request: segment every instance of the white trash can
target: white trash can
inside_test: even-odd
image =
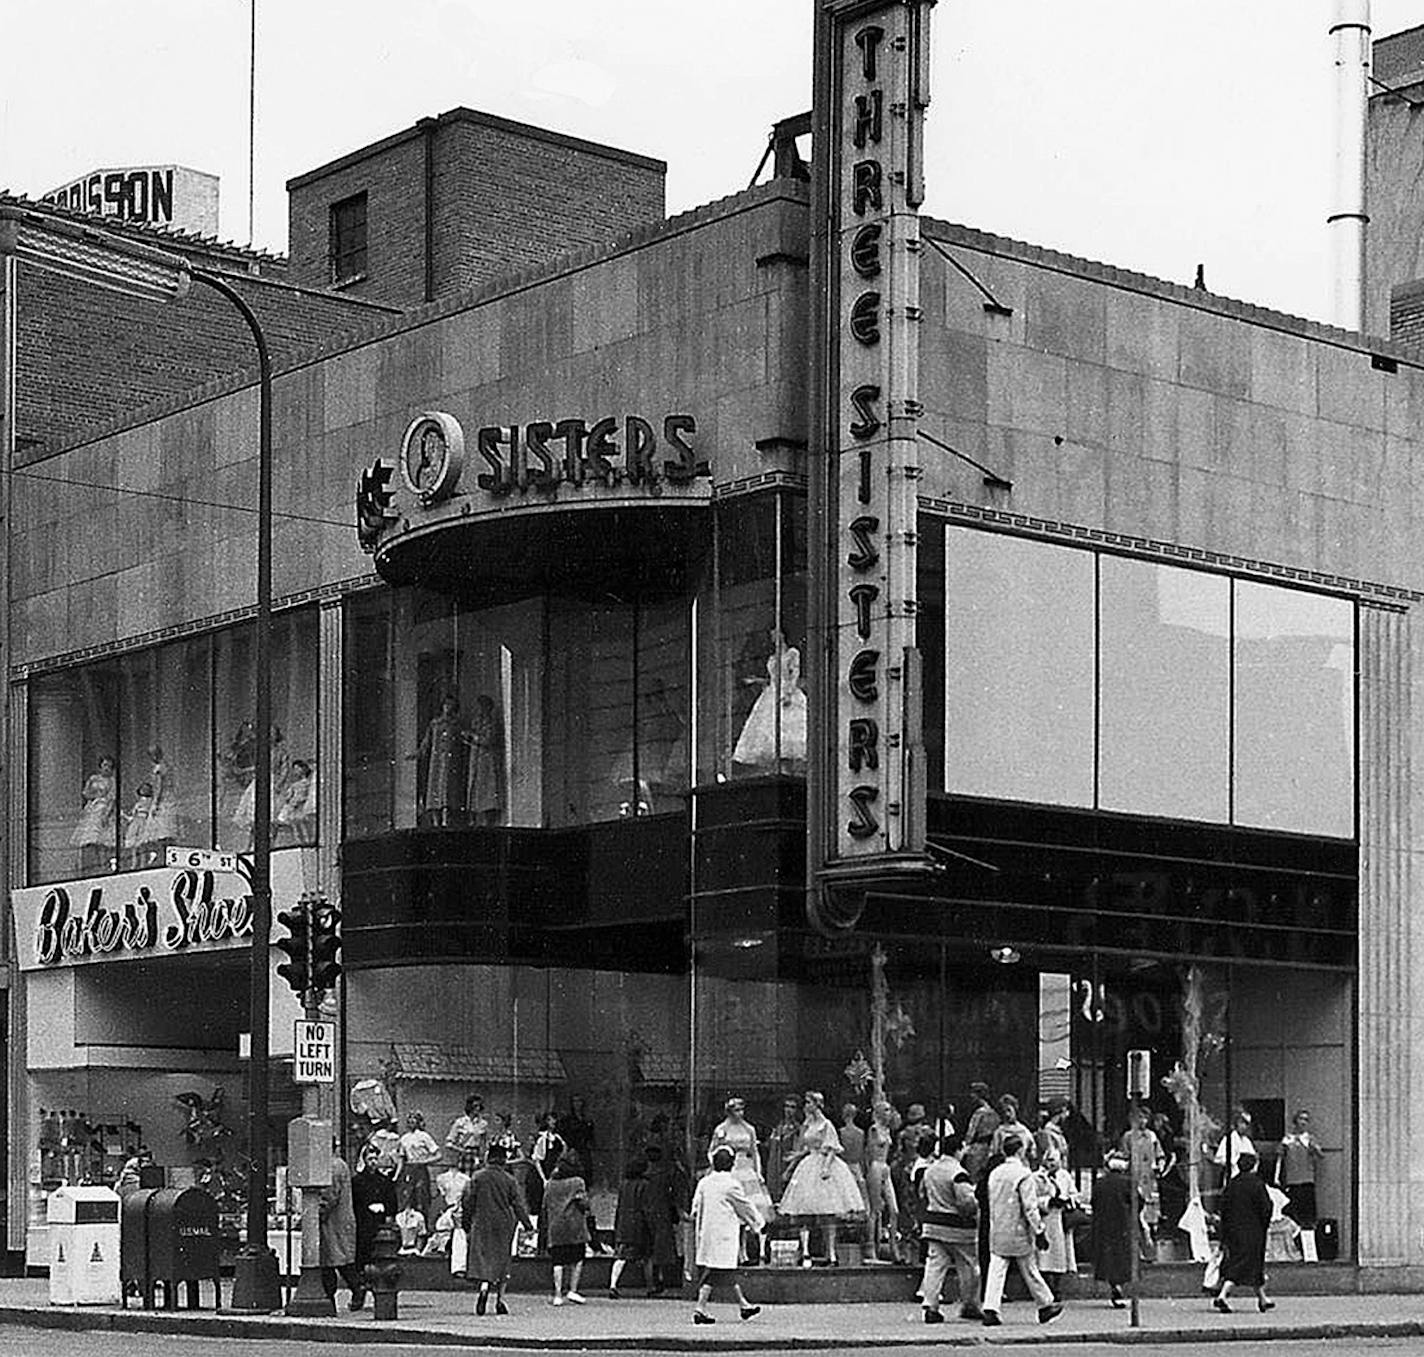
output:
[[[118,1304],[121,1300],[120,1265],[120,1197],[107,1187],[63,1187],[53,1191],[46,1202],[50,1264],[50,1302],[54,1304]]]

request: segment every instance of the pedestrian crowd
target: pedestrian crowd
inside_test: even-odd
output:
[[[363,1138],[354,1176],[337,1156],[330,1186],[322,1191],[321,1260],[327,1294],[347,1286],[353,1311],[365,1304],[364,1270],[381,1223],[397,1227],[406,1253],[448,1249],[452,1268],[473,1283],[475,1314],[505,1315],[512,1257],[521,1252],[548,1256],[553,1306],[585,1305],[582,1272],[590,1248],[612,1250],[608,1300],[621,1300],[630,1274],[654,1297],[695,1284],[694,1324],[716,1323],[710,1304],[718,1289],[730,1294],[743,1320],[761,1311],[744,1290],[742,1268],[772,1263],[835,1267],[845,1262],[922,1264],[919,1294],[925,1323],[943,1324],[946,1290],[953,1271],[962,1319],[1000,1326],[1010,1269],[1017,1272],[1042,1324],[1063,1313],[1066,1277],[1079,1273],[1080,1249],[1117,1308],[1134,1271],[1155,1259],[1155,1239],[1177,1229],[1191,1238],[1193,1256],[1208,1259],[1203,1282],[1217,1310],[1229,1313],[1233,1288],[1250,1286],[1262,1311],[1271,1309],[1265,1266],[1269,1236],[1284,1219],[1298,1232],[1315,1226],[1315,1172],[1324,1155],[1302,1109],[1264,1174],[1248,1113],[1239,1108],[1218,1143],[1200,1145],[1188,1191],[1172,1192],[1181,1144],[1168,1117],[1132,1102],[1122,1134],[1106,1143],[1065,1099],[1044,1106],[1030,1130],[1012,1093],[990,1100],[988,1085],[974,1083],[970,1112],[961,1132],[952,1106],[931,1123],[923,1103],[909,1103],[903,1115],[885,1098],[842,1103],[837,1126],[817,1090],[784,1101],[781,1122],[762,1140],[740,1097],[729,1097],[693,1172],[665,1114],[653,1118],[625,1164],[609,1231],[597,1229],[592,1195],[594,1127],[578,1098],[564,1115],[544,1114],[527,1155],[505,1114],[487,1118],[479,1094],[471,1094],[440,1147],[413,1111],[401,1136],[381,1126]],[[1209,1164],[1225,1180],[1208,1213],[1197,1179]],[[1164,1199],[1173,1214],[1164,1228]]]

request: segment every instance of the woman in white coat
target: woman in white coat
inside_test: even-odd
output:
[[[750,1303],[743,1292],[737,1270],[741,1252],[741,1226],[759,1233],[764,1223],[760,1213],[750,1200],[740,1180],[732,1171],[735,1160],[734,1152],[725,1145],[714,1150],[711,1157],[712,1169],[698,1183],[691,1203],[695,1234],[695,1261],[699,1269],[699,1285],[693,1319],[698,1325],[716,1322],[706,1308],[714,1285],[719,1281],[732,1286],[743,1319],[752,1318],[761,1308]]]

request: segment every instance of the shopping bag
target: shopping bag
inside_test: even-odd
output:
[[[456,1227],[451,1235],[450,1258],[450,1271],[452,1275],[462,1275],[466,1269],[468,1249],[468,1239],[464,1229]]]
[[[1206,1264],[1202,1282],[1203,1290],[1214,1292],[1219,1289],[1222,1258],[1221,1249],[1217,1248],[1213,1252]]]

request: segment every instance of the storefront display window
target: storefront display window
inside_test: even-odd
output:
[[[419,1112],[430,1134],[442,1146],[471,1093],[480,1095],[490,1126],[503,1115],[520,1148],[515,1173],[528,1175],[541,1121],[549,1114],[589,1178],[599,1227],[610,1221],[625,1163],[654,1139],[681,1154],[687,1073],[687,977],[606,970],[493,965],[429,965],[353,972],[348,978],[347,1078],[352,1087],[375,1078],[388,1090],[402,1130],[410,1114]],[[432,1171],[438,1196],[442,1171],[457,1166],[451,1153]]]
[[[1346,599],[950,525],[945,529],[944,752],[947,792],[1348,838],[1355,834],[1355,605]]]
[[[35,678],[29,682],[29,880],[34,883],[162,866],[169,845],[250,849],[256,736],[253,724],[252,630],[250,624]],[[316,621],[313,609],[280,615],[273,623],[273,846],[314,843],[316,831]]]
[[[123,823],[119,813],[118,728],[118,672],[116,664],[94,664],[32,679],[28,686],[29,732],[28,876],[31,881],[48,881],[118,870]]]
[[[779,493],[747,496],[718,506],[713,628],[717,640],[709,686],[711,727],[716,733],[714,774],[719,781],[778,773],[805,776],[807,753],[807,698],[804,673],[806,572],[801,498]]]
[[[273,844],[275,848],[315,844],[320,770],[316,737],[316,613],[310,609],[277,615],[272,624],[272,714],[271,805]],[[254,723],[255,683],[252,627],[244,626],[218,633],[214,639],[215,809],[218,848],[240,851],[250,850],[255,797],[256,728]]]
[[[377,593],[350,600],[347,617],[347,836],[368,837],[401,828],[556,827],[680,811],[690,771],[690,606],[686,598],[580,598],[538,595],[505,604],[473,607],[445,595],[412,589]]]
[[[164,864],[167,847],[174,844],[206,845],[212,842],[211,644],[205,636],[125,655],[119,662],[119,812],[124,824],[121,845],[121,869],[136,870]]]

